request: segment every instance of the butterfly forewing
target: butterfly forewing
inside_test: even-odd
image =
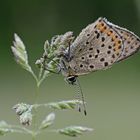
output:
[[[89,25],[84,29],[82,31],[70,47],[70,53],[71,61],[68,63],[70,63],[70,67],[75,71],[76,75],[80,75],[89,73],[90,72],[111,67],[114,62],[116,62],[119,57],[120,57],[123,50],[123,42],[120,35],[108,24],[104,18],[99,18],[98,20],[93,23]]]
[[[140,38],[137,36],[132,32],[126,29],[113,24],[109,22],[107,23],[110,24],[114,30],[117,30],[115,31],[119,33],[122,38],[124,46],[124,49],[121,55],[118,59],[117,62],[125,59],[137,52],[140,48]]]

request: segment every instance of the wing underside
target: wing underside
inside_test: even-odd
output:
[[[112,66],[112,64],[116,62],[121,55],[122,52],[124,48],[122,39],[121,38],[120,34],[109,25],[104,18],[99,18],[98,20],[93,23],[89,25],[84,29],[82,31],[73,43],[70,48],[71,52],[70,53],[71,59],[70,63],[70,67],[75,71],[76,75],[81,75],[86,74],[90,72],[108,68]]]

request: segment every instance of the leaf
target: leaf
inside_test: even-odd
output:
[[[51,113],[47,116],[46,117],[42,122],[39,129],[45,129],[52,125],[54,121],[55,117],[55,114],[53,113]]]
[[[10,132],[13,132],[13,129],[11,129],[9,124],[8,124],[4,121],[0,121],[0,135],[2,136]]]
[[[20,38],[16,33],[14,36],[15,41],[12,43],[15,45],[11,46],[11,48],[15,58],[16,62],[26,70],[30,72],[32,72],[32,70],[28,62],[28,57],[26,49],[24,44]]]
[[[82,102],[77,100],[71,100],[69,101],[64,101],[51,103],[47,104],[50,105],[48,106],[54,109],[74,109],[75,108],[77,104],[82,104]]]
[[[12,132],[10,131],[12,130],[4,128],[0,128],[0,135],[2,136],[8,133],[8,132]]]
[[[12,51],[14,55],[15,61],[24,69],[31,73],[34,78],[38,84],[38,80],[31,67],[29,64],[28,60],[28,56],[25,45],[24,44],[20,38],[17,34],[14,34],[14,39],[15,39],[13,43],[13,46],[11,46]]]
[[[61,134],[62,134],[73,137],[77,137],[78,135],[82,135],[84,131],[85,132],[89,132],[94,130],[91,128],[84,127],[80,126],[68,126],[70,127],[66,127],[62,129],[60,129],[57,131]]]
[[[9,126],[6,122],[2,120],[1,122],[0,120],[0,128],[6,127],[10,127]]]

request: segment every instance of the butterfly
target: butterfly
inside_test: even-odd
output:
[[[99,70],[105,70],[112,67],[112,65],[126,59],[127,58],[137,52],[140,48],[140,38],[132,32],[124,28],[118,26],[110,22],[105,18],[100,17],[94,22],[83,29],[79,35],[67,48],[63,49],[60,56],[59,57],[59,61],[60,71],[65,78],[68,83],[72,85],[79,83],[77,77],[81,75],[85,75]],[[86,112],[83,94],[81,90],[82,95],[82,99],[84,107],[84,111],[86,115]]]
[[[99,70],[103,70],[109,68],[115,63],[123,60],[127,58],[138,51],[140,47],[140,38],[130,31],[124,28],[118,26],[107,21],[108,20],[104,18],[100,18],[93,23],[89,25],[84,29],[82,31],[79,35],[71,45],[63,54],[63,55],[60,60],[60,64],[63,69],[61,69],[62,75],[64,75],[69,83],[72,84],[75,82],[77,76],[88,74],[95,71]]]

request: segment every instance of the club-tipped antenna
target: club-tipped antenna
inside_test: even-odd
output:
[[[78,77],[77,79],[77,83],[76,84],[78,88],[78,100],[80,95],[81,95],[82,105],[83,103],[84,114],[87,115],[86,107],[85,102],[84,96],[80,83]],[[80,105],[78,106],[79,112],[81,112],[81,110]]]

